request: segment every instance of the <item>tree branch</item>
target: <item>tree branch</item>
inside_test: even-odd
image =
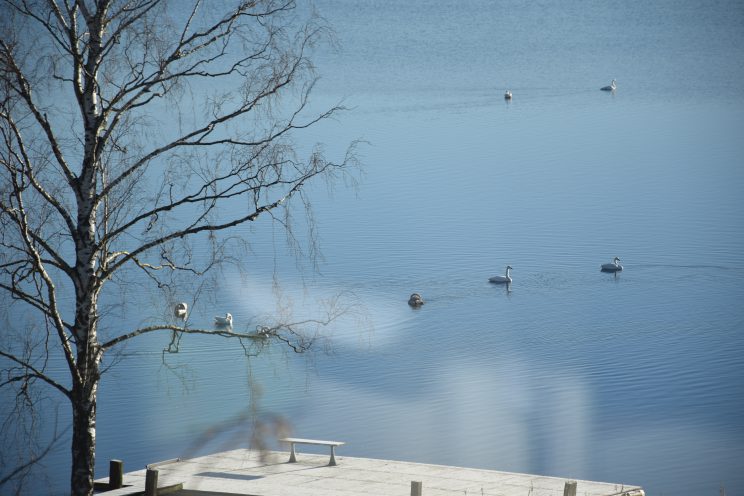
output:
[[[18,379],[13,379],[12,382],[16,382],[25,378],[30,377],[38,378],[55,388],[69,398],[71,394],[69,390],[42,372],[38,370],[29,363],[24,361],[9,353],[0,350],[0,356],[4,357],[9,360],[19,365],[24,369],[31,372],[18,377]],[[10,383],[12,381],[7,381],[0,386]]]
[[[6,44],[5,40],[0,40],[0,51],[5,62],[4,65],[15,78],[16,85],[11,87],[23,100],[30,111],[41,128],[52,150],[54,156],[69,183],[74,185],[75,177],[64,158],[58,142],[55,136],[51,125],[45,115],[41,113],[35,103],[31,93],[31,85],[24,76],[22,71],[18,66],[15,61],[12,48]],[[10,83],[10,78],[4,80]]]
[[[232,339],[244,339],[259,340],[273,337],[290,346],[295,352],[300,353],[309,350],[314,342],[314,338],[309,338],[302,333],[301,328],[311,325],[326,326],[338,316],[329,316],[326,320],[314,319],[306,319],[296,322],[280,324],[274,326],[260,325],[256,326],[255,333],[235,332],[229,327],[219,327],[212,329],[189,328],[184,326],[168,325],[156,325],[143,327],[109,340],[100,347],[105,350],[109,350],[119,344],[141,335],[161,331],[169,331],[186,334],[209,335]],[[292,342],[291,337],[283,336],[281,331],[285,331],[288,335],[298,339]]]

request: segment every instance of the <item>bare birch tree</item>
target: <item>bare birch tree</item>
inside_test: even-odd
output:
[[[123,344],[148,332],[201,333],[242,341],[256,337],[250,333],[194,328],[171,318],[132,330],[109,318],[101,299],[110,285],[119,289],[134,284],[162,288],[177,274],[197,279],[224,260],[228,230],[267,217],[284,229],[290,229],[286,215],[292,198],[307,206],[306,185],[319,178],[335,180],[356,165],[353,142],[334,162],[318,147],[300,154],[292,136],[339,112],[339,106],[311,112],[309,98],[315,77],[309,55],[314,45],[328,34],[320,19],[309,14],[302,23],[293,0],[250,0],[221,2],[142,0],[0,0],[0,294],[5,320],[0,336],[0,388],[11,389],[19,406],[34,406],[32,391],[43,385],[67,399],[72,410],[71,493],[89,496],[93,491],[96,440],[96,409],[103,359]],[[275,322],[262,329],[262,334],[302,352],[313,344],[310,326],[325,324],[326,319],[302,323]],[[189,244],[195,240],[212,247],[208,257],[196,257]],[[47,365],[53,356],[65,362],[65,375],[54,375]]]

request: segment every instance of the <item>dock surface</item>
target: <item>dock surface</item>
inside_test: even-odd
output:
[[[261,496],[330,496],[411,495],[411,481],[420,481],[422,485],[422,496],[563,496],[565,482],[569,479],[488,470],[375,459],[337,456],[338,466],[328,466],[329,458],[327,454],[297,453],[297,463],[288,463],[289,452],[273,452],[263,453],[246,449],[238,449],[185,460],[149,466],[158,470],[158,488],[182,484],[184,489],[169,493],[175,496],[219,496],[238,495]],[[640,496],[644,493],[639,486],[577,480],[576,496]],[[128,487],[100,493],[107,496],[124,496],[143,492],[145,488],[146,469],[125,473],[123,482]]]

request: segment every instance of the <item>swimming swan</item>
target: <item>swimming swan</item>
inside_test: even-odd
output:
[[[489,282],[494,283],[511,283],[512,279],[510,275],[510,271],[512,270],[512,266],[507,266],[505,276],[494,276],[490,278],[489,277]]]
[[[408,304],[413,307],[418,307],[424,304],[425,303],[423,299],[420,294],[416,293],[412,293],[408,301]]]
[[[616,81],[617,80],[613,79],[610,85],[601,88],[602,91],[615,91],[616,89]]]
[[[175,318],[179,318],[183,320],[186,320],[187,316],[188,308],[187,304],[183,302],[176,304],[174,311]]]
[[[511,100],[512,98],[512,92],[510,90],[506,90],[504,97],[507,100]]]
[[[233,320],[232,316],[230,313],[226,313],[225,317],[219,316],[215,316],[215,324],[218,326],[232,326]]]
[[[601,271],[606,272],[618,272],[623,270],[623,266],[619,264],[620,260],[618,257],[614,257],[613,262],[608,264],[602,264],[601,267]]]

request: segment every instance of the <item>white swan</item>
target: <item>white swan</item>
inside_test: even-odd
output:
[[[606,272],[618,272],[623,270],[623,266],[619,264],[620,260],[618,257],[614,257],[613,262],[608,264],[602,264],[601,267],[601,271]]]
[[[504,276],[494,276],[490,278],[489,277],[489,282],[494,283],[511,283],[512,279],[510,275],[510,271],[513,270],[511,266],[507,265],[506,270],[506,272]]]
[[[511,100],[512,98],[512,92],[510,90],[506,90],[504,97],[507,100]]]
[[[408,301],[408,304],[413,307],[418,307],[424,304],[425,303],[423,299],[420,294],[416,293],[412,293]]]
[[[176,305],[174,310],[174,314],[176,318],[179,318],[183,320],[186,320],[188,311],[188,307],[186,303],[182,302]]]
[[[219,316],[215,316],[215,324],[218,326],[232,326],[233,320],[232,316],[230,313],[226,313],[225,317]]]
[[[602,91],[615,91],[617,86],[616,85],[616,81],[617,80],[613,79],[610,85],[601,88]]]

